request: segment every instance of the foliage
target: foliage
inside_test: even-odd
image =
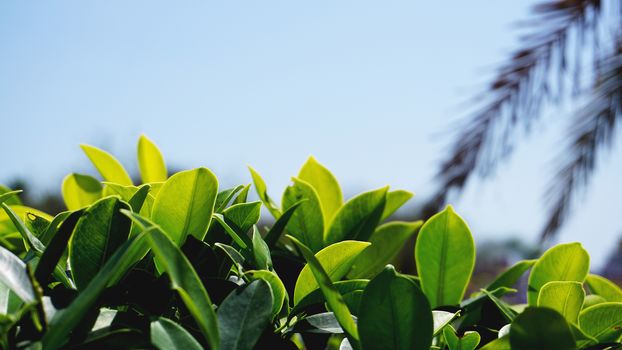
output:
[[[77,173],[66,177],[62,191],[69,210],[53,217],[22,205],[15,190],[1,189],[0,235],[4,246],[0,250],[0,347],[7,349],[113,348],[200,349],[442,349],[591,349],[619,345],[622,334],[622,290],[610,281],[589,273],[589,257],[579,243],[559,244],[537,259],[518,262],[483,289],[465,297],[475,262],[475,248],[469,226],[450,206],[424,223],[386,220],[413,195],[403,190],[392,191],[387,187],[369,191],[344,201],[337,178],[312,157],[284,192],[280,206],[272,200],[258,171],[250,169],[260,202],[247,201],[249,185],[220,190],[216,176],[206,167],[183,171],[168,177],[162,156],[154,143],[143,137],[139,142],[139,167],[144,184],[133,184],[122,165],[112,155],[88,145],[82,147],[105,181]],[[401,274],[390,264],[407,240],[419,232],[414,253],[418,276]],[[510,305],[502,297],[517,290],[510,289],[529,270],[528,305]],[[262,203],[276,220],[270,228],[257,228]]]

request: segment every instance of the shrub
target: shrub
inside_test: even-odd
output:
[[[22,205],[15,190],[1,189],[0,202],[4,211],[0,223],[4,248],[0,248],[0,328],[2,348],[56,349],[61,348],[254,349],[318,349],[327,346],[333,349],[571,349],[602,349],[619,347],[622,333],[622,290],[610,281],[589,273],[589,256],[579,243],[558,244],[536,260],[520,261],[479,291],[464,298],[475,263],[475,247],[469,228],[450,206],[424,223],[386,220],[414,194],[384,187],[361,194],[345,201],[335,176],[311,157],[283,193],[280,207],[270,196],[259,172],[249,168],[260,201],[248,202],[249,184],[220,190],[216,176],[206,167],[183,171],[168,177],[164,161],[157,147],[143,136],[138,143],[138,164],[144,185],[136,186],[119,162],[108,153],[90,146],[81,146],[105,181],[81,174],[72,174],[63,179],[62,194],[68,210],[53,217]],[[402,274],[389,264],[409,239],[418,232],[414,255],[418,276]],[[517,291],[512,286],[530,270],[526,304],[510,305],[502,297]],[[267,230],[257,228],[262,205],[275,219]]]

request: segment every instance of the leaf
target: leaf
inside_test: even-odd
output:
[[[532,350],[536,349],[557,350],[576,350],[575,342],[569,326],[562,315],[552,309],[541,307],[528,307],[524,312],[517,316],[510,328],[510,342],[512,350]]]
[[[384,187],[373,191],[369,191],[358,195],[348,201],[339,209],[328,228],[324,239],[326,244],[330,244],[349,239],[356,240],[366,241],[376,228],[384,211],[388,187]]]
[[[261,201],[257,201],[255,202],[235,204],[223,211],[223,216],[228,225],[241,235],[244,235],[259,221],[260,217]]]
[[[415,247],[415,254],[417,271],[421,281],[421,287],[433,308],[444,305],[455,305],[460,303],[464,295],[474,268],[475,258],[475,246],[469,228],[462,218],[456,214],[450,205],[445,210],[433,216],[424,224],[419,233]]]
[[[25,225],[23,221],[19,217],[17,213],[13,210],[14,208],[10,207],[5,203],[0,203],[6,214],[8,216],[15,227],[29,247],[39,254],[43,253],[45,246],[41,242]]]
[[[16,294],[20,299],[26,303],[35,302],[35,296],[31,282],[26,270],[26,264],[22,262],[19,258],[8,250],[1,246],[0,247],[0,283],[4,285]]]
[[[307,307],[312,305],[321,303],[325,301],[325,299],[321,289],[319,287],[301,299],[292,309],[289,314],[290,318],[303,311]],[[359,291],[363,291],[367,285],[369,281],[364,279],[350,279],[352,280],[337,281],[332,283],[334,287],[342,296],[354,292]]]
[[[159,264],[170,277],[172,288],[176,290],[201,331],[212,349],[219,349],[219,334],[217,317],[212,307],[212,303],[199,277],[191,264],[179,248],[175,245],[173,241],[158,229],[156,229],[147,236],[151,249],[155,256]]]
[[[433,335],[435,336],[441,332],[449,323],[459,316],[460,312],[459,311],[455,313],[438,310],[432,310],[433,322],[433,328],[434,330]]]
[[[215,212],[220,213],[227,207],[233,197],[238,192],[244,188],[241,184],[237,186],[220,191],[217,195],[215,205]]]
[[[217,214],[213,214],[213,218],[218,222],[228,235],[230,235],[234,242],[240,246],[243,250],[243,252],[247,252],[249,247],[252,247],[252,242],[250,238],[246,235],[239,235],[234,229],[230,227],[221,214]]]
[[[329,246],[316,253],[315,257],[329,277],[333,282],[339,280],[347,274],[353,264],[355,259],[370,243],[366,242],[352,241],[343,241]],[[296,282],[294,292],[294,304],[296,304],[305,296],[320,286],[316,283],[315,274],[312,270],[311,266],[307,265],[301,271]]]
[[[516,312],[506,303],[500,299],[495,296],[492,292],[485,289],[480,290],[492,301],[501,313],[507,322],[512,322],[516,316],[517,312]],[[504,287],[499,287],[502,288]]]
[[[357,327],[347,306],[342,296],[333,284],[329,275],[313,252],[301,242],[294,237],[287,235],[288,238],[297,246],[307,263],[312,273],[316,283],[320,288],[329,307],[333,312],[340,325],[353,347],[358,349],[359,337]]]
[[[218,188],[218,182],[214,174],[208,168],[197,168],[197,169],[179,172],[170,177],[163,185],[155,199],[152,210],[152,220],[162,227],[163,231],[173,240],[178,247],[182,245],[189,233],[201,241],[205,236],[211,220]]]
[[[69,246],[69,258],[72,269],[73,279],[79,290],[84,290],[109,258],[127,239],[131,228],[131,222],[129,218],[119,211],[123,209],[130,210],[129,205],[116,197],[107,197],[100,200],[85,210],[84,214],[79,219]]]
[[[221,337],[220,350],[252,350],[264,330],[269,324],[271,317],[271,313],[273,302],[271,289],[269,285],[266,281],[260,279],[254,281],[243,287],[237,289],[231,293],[227,297],[221,304],[218,309],[218,318],[219,330]]]
[[[401,207],[414,196],[414,193],[404,190],[398,190],[394,191],[389,191],[387,194],[385,207],[383,213],[381,217],[381,222],[388,218],[392,215]]]
[[[462,337],[458,337],[455,330],[450,326],[444,328],[443,334],[449,349],[450,350],[474,350],[478,345],[481,339],[479,333],[472,331],[468,331],[464,333]]]
[[[348,278],[354,279],[357,278],[370,278],[381,272],[385,265],[393,261],[404,246],[410,237],[416,233],[423,223],[422,221],[408,222],[395,221],[379,226],[369,239],[371,246],[367,247],[362,253],[358,255],[354,261],[352,268],[348,274]]]
[[[252,270],[245,272],[245,276],[247,276],[251,281],[261,279],[265,281],[270,285],[273,298],[272,313],[273,317],[279,314],[286,298],[286,291],[282,281],[275,273],[271,271],[261,270]]]
[[[250,189],[251,184],[246,184],[248,185],[244,185],[243,187],[232,203],[235,204],[244,203],[247,201],[248,193]]]
[[[540,290],[537,302],[539,307],[548,307],[558,312],[565,318],[568,323],[577,323],[579,313],[581,310],[586,295],[580,282],[566,281],[553,281],[545,284]]]
[[[522,260],[518,262],[508,269],[502,273],[492,282],[485,288],[490,291],[496,289],[500,287],[504,287],[511,288],[514,286],[527,270],[528,270],[538,261],[535,259],[531,260]]]
[[[137,151],[139,169],[143,183],[161,182],[166,181],[168,175],[163,156],[157,146],[149,139],[145,136],[141,135],[138,142]]]
[[[133,185],[131,178],[118,160],[108,153],[98,148],[86,144],[82,144],[81,147],[84,152],[91,161],[105,181],[112,182],[127,186]]]
[[[175,322],[166,318],[160,317],[150,323],[150,336],[152,345],[161,350],[177,349],[192,350],[200,350],[203,348],[198,341],[189,333],[185,329]]]
[[[409,278],[398,275],[392,265],[388,265],[383,271],[370,281],[363,294],[358,321],[362,348],[366,350],[377,350],[381,349],[392,350],[428,350],[432,342],[433,328],[433,318],[429,302],[419,287]]]
[[[494,340],[488,343],[479,349],[484,350],[512,350],[511,346],[510,345],[510,341],[509,336],[505,336]]]
[[[98,180],[90,176],[74,173],[65,176],[62,185],[62,194],[66,207],[71,211],[80,209],[90,205],[102,197],[102,185]]]
[[[249,171],[250,171],[255,188],[258,196],[264,205],[269,211],[275,219],[279,218],[281,214],[280,210],[277,206],[268,195],[267,190],[266,184],[260,175],[256,170],[249,166],[248,167]]]
[[[254,265],[256,269],[267,270],[272,270],[272,261],[270,251],[267,245],[257,230],[256,226],[253,227],[252,245]]]
[[[541,287],[548,282],[555,281],[574,281],[583,283],[588,273],[589,267],[589,255],[583,248],[580,243],[569,243],[567,244],[559,244],[546,251],[534,265],[530,274],[528,284],[527,298],[529,306],[535,306],[537,303],[537,298]]]
[[[588,286],[591,292],[603,298],[607,301],[612,302],[622,302],[622,289],[615,284],[611,281],[601,276],[593,274],[589,274],[586,278],[585,282]]]
[[[333,312],[324,312],[322,313],[316,314],[305,317],[303,321],[296,324],[295,330],[305,333],[313,333],[336,334],[343,334],[344,332],[337,320]],[[353,317],[354,321],[355,319],[354,315]]]
[[[283,194],[282,203],[283,211],[302,201],[297,209],[292,215],[286,227],[287,231],[293,236],[297,238],[314,252],[318,251],[324,247],[324,216],[318,194],[312,186],[306,182],[296,178],[292,178],[293,185],[287,187]]]
[[[617,341],[622,334],[622,303],[614,302],[606,302],[589,307],[581,311],[579,315],[579,327],[587,335],[597,339],[600,343],[613,342]]]
[[[294,204],[287,209],[276,221],[264,238],[269,247],[274,247],[276,243],[285,231],[285,228],[290,219],[293,214],[304,200]]]
[[[7,187],[0,185],[0,202],[6,202],[8,206],[9,205],[23,205],[22,201],[20,199],[16,194],[18,194],[22,192],[22,190],[12,190]]]
[[[595,294],[585,295],[584,303],[582,307],[584,309],[591,306],[606,302],[608,301],[604,298],[598,295]]]
[[[325,167],[321,164],[311,155],[298,173],[298,179],[304,181],[313,187],[317,193],[321,205],[324,218],[324,226],[327,227],[337,211],[343,204],[343,195],[339,183],[333,174]]]
[[[150,185],[144,185],[139,187],[137,191],[130,197],[128,201],[127,201],[131,208],[135,212],[140,212],[148,197],[149,197]]]

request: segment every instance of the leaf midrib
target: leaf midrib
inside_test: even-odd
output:
[[[449,219],[449,215],[445,215],[445,218],[441,238],[441,254],[439,264],[439,270],[438,275],[439,277],[437,285],[437,289],[436,293],[437,299],[437,305],[443,305],[444,300],[443,295],[444,288],[445,284],[445,268],[447,251],[448,247],[447,240],[447,227]]]
[[[194,201],[196,194],[196,187],[200,173],[196,173],[193,180],[191,190],[189,203],[186,212],[184,219],[184,224],[182,229],[180,233],[179,242],[180,244],[188,234],[187,231],[190,224],[190,218],[192,214],[194,207]]]

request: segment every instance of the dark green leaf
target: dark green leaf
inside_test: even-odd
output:
[[[265,237],[266,242],[270,248],[274,247],[276,243],[283,234],[288,223],[293,214],[304,200],[299,202],[295,203],[291,206],[278,218]]]
[[[320,200],[316,191],[310,184],[302,180],[292,177],[293,185],[287,187],[283,194],[282,203],[283,210],[286,210],[298,203],[299,207],[292,215],[286,227],[288,232],[306,245],[314,252],[321,250],[324,246],[324,216],[321,205]]]
[[[152,345],[161,350],[177,349],[192,350],[200,350],[203,348],[198,341],[193,338],[191,334],[178,324],[166,318],[160,317],[150,323],[150,336]]]
[[[510,341],[512,349],[521,350],[572,350],[576,349],[575,342],[571,331],[563,316],[551,309],[538,307],[528,307],[524,312],[517,316],[510,328]]]

